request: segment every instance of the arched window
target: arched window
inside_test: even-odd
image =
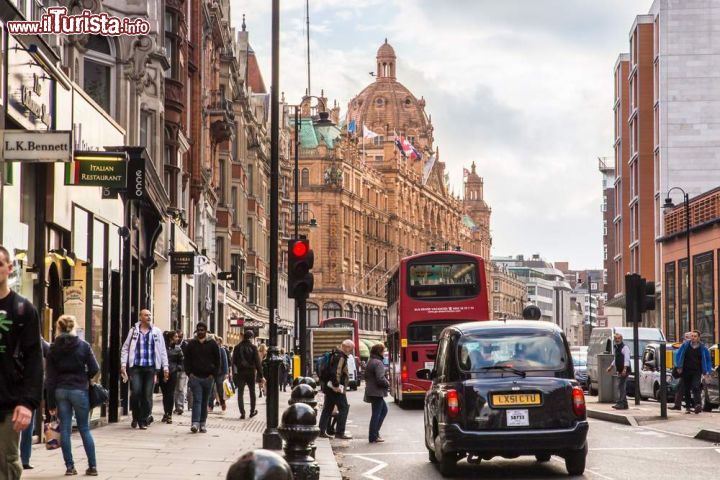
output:
[[[301,172],[301,186],[304,187],[308,187],[309,185],[309,171],[307,168],[303,168]]]
[[[372,311],[369,307],[365,307],[364,312],[364,317],[367,325],[367,329],[370,330],[375,330],[374,327],[372,319]]]
[[[355,317],[358,322],[360,329],[366,330],[367,329],[364,322],[363,317],[363,311],[361,306],[360,305],[356,305],[355,310]]]
[[[341,306],[337,303],[332,301],[324,304],[323,309],[323,319],[327,319],[329,318],[341,316],[342,312]]]
[[[306,303],[307,318],[307,322],[309,327],[315,327],[319,326],[319,308],[317,304],[313,303]]]
[[[387,318],[387,309],[383,309],[382,314],[382,320],[381,318],[382,323],[382,327],[383,329],[387,328],[387,323],[388,325]]]
[[[376,323],[376,328],[375,330],[379,331],[383,331],[385,330],[385,326],[383,324],[382,326],[380,310],[376,308],[374,311],[374,320]]]
[[[114,66],[116,63],[112,44],[106,36],[94,35],[89,38],[86,46],[87,50],[85,54],[84,63],[83,88],[90,96],[90,97],[111,115],[114,115],[114,101],[115,89]]]
[[[344,316],[350,318],[354,318],[353,315],[353,308],[351,304],[349,303],[348,303],[345,305]]]

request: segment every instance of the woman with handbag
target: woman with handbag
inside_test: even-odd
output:
[[[89,382],[99,371],[98,363],[89,344],[77,337],[75,316],[69,315],[61,315],[56,324],[56,337],[48,353],[46,361],[46,386],[48,405],[50,414],[59,416],[61,436],[61,447],[66,467],[66,476],[77,475],[73,459],[71,444],[72,420],[74,414],[89,464],[85,475],[98,476],[94,442],[89,426],[90,405]]]
[[[166,381],[161,375],[160,380],[160,388],[162,393],[163,399],[164,414],[162,420],[163,423],[171,424],[174,404],[175,390],[179,374],[182,369],[184,355],[179,343],[179,337],[176,331],[164,331],[164,338],[167,352],[169,367],[169,375]]]
[[[370,356],[365,369],[365,379],[366,383],[365,392],[365,401],[371,404],[372,410],[369,428],[369,443],[380,443],[385,441],[380,436],[380,431],[383,422],[388,410],[384,397],[388,395],[389,382],[385,376],[385,368],[383,362],[384,345],[379,343],[371,347]]]

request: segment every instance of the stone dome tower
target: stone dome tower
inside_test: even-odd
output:
[[[363,125],[374,132],[389,139],[396,133],[407,137],[423,153],[433,150],[433,129],[430,118],[425,111],[426,101],[422,98],[418,99],[414,94],[396,79],[397,57],[393,48],[386,40],[377,51],[376,60],[377,70],[375,74],[375,81],[365,88],[348,103],[347,124],[354,120],[358,133],[361,137]]]
[[[466,212],[471,218],[477,227],[481,229],[489,229],[491,210],[484,199],[484,179],[478,175],[476,171],[476,165],[474,161],[471,166],[471,170],[465,183],[464,190],[464,197],[463,201]]]

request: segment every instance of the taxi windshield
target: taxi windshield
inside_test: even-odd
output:
[[[509,367],[522,371],[554,371],[566,369],[567,356],[561,337],[551,332],[523,332],[521,333],[506,333],[500,334],[494,333],[483,335],[471,335],[463,337],[458,344],[458,363],[462,371],[473,372],[494,371],[491,367]]]

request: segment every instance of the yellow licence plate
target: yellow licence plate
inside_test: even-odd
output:
[[[511,394],[492,394],[492,402],[494,406],[507,406],[530,405],[541,405],[541,397],[540,393],[513,393]]]

